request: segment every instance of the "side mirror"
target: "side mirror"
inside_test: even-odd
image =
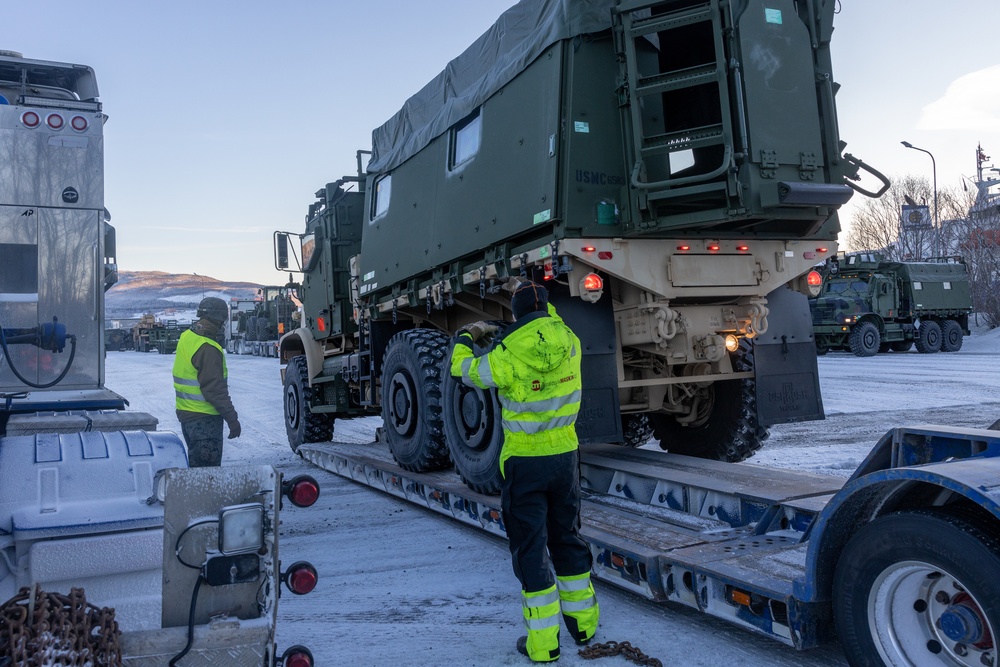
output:
[[[275,234],[276,269],[285,270],[289,268],[288,255],[288,234],[283,232],[279,232]]]

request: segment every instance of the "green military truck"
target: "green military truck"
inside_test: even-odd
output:
[[[459,328],[477,320],[510,320],[510,297],[500,288],[513,275],[546,282],[552,303],[582,340],[583,392],[577,430],[582,442],[643,443],[651,434],[670,452],[738,462],[754,454],[775,423],[823,418],[807,295],[820,281],[806,281],[814,265],[836,253],[837,208],[849,199],[863,164],[843,151],[837,128],[830,46],[836,2],[781,0],[522,0],[373,133],[368,165],[358,155],[358,173],[325,186],[309,209],[304,231],[276,233],[277,269],[302,269],[302,325],[280,340],[286,425],[291,445],[328,440],[335,420],[380,413],[394,458],[408,471],[456,468],[470,488],[493,493],[499,488],[500,412],[494,395],[454,383],[448,373],[449,340]]]
[[[963,337],[969,334],[968,318],[973,309],[966,265],[958,258],[908,263],[888,261],[879,253],[860,253],[828,261],[821,294],[810,301],[817,352],[820,356],[831,350],[848,350],[861,357],[872,356],[879,352],[907,352],[914,346],[922,353],[958,351],[962,346]]]

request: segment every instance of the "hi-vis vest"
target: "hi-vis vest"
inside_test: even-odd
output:
[[[483,389],[497,388],[502,415],[504,442],[499,464],[502,472],[505,460],[511,456],[541,456],[559,454],[575,450],[578,444],[575,426],[582,396],[581,367],[581,346],[578,337],[563,323],[550,303],[548,315],[529,316],[512,327],[488,354],[476,357],[469,347],[456,343],[451,362],[451,374],[467,385]]]
[[[190,330],[186,330],[181,334],[178,344],[173,369],[173,377],[176,399],[176,409],[185,411],[211,415],[221,414],[203,397],[197,377],[198,372],[192,364],[192,358],[202,345],[209,344],[223,353],[223,378],[227,377],[228,373],[225,356],[221,347],[217,342],[211,339],[197,334]]]

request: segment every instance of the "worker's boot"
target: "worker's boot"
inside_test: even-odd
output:
[[[592,639],[597,629],[599,618],[599,607],[591,580],[589,572],[583,574],[563,577],[557,576],[557,584],[563,618],[568,630],[578,645],[584,645]]]
[[[558,660],[560,654],[559,643],[559,634],[560,626],[559,619],[560,611],[559,596],[555,585],[542,591],[532,592],[522,591],[522,599],[524,622],[528,634],[518,640],[517,650],[535,662],[550,662]]]

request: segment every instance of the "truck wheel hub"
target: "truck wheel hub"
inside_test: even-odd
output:
[[[415,412],[415,391],[412,381],[407,374],[398,371],[390,381],[390,395],[391,399],[389,403],[390,424],[399,435],[409,435],[412,431],[416,421]]]

